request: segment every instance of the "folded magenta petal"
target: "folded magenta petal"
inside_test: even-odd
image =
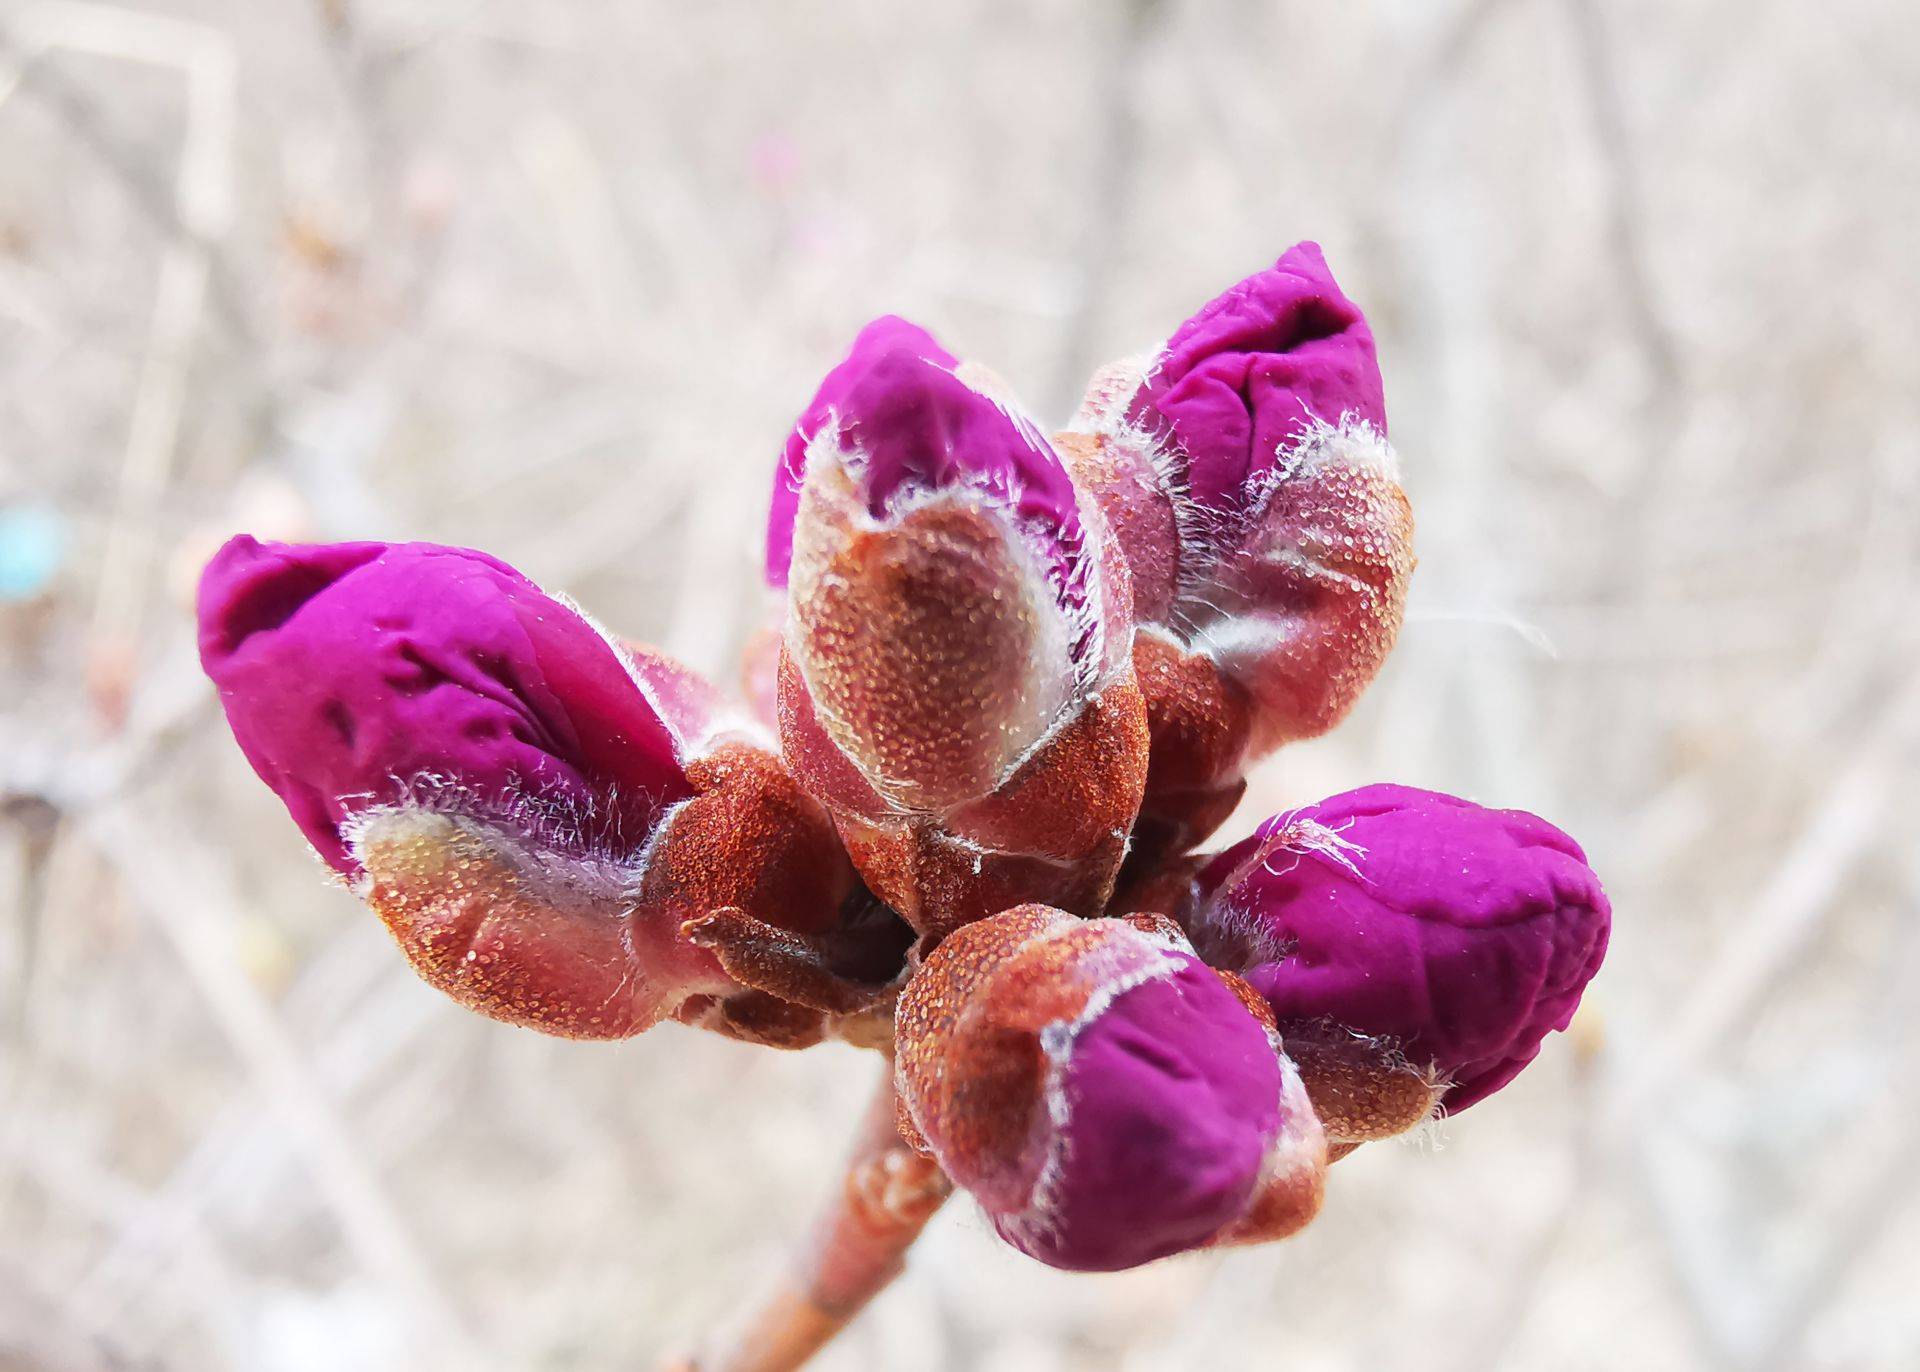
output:
[[[1034,425],[963,381],[951,370],[898,349],[875,357],[873,364],[847,391],[842,421],[842,443],[857,455],[851,466],[872,515],[879,519],[898,502],[939,491],[968,489],[986,492],[1010,511],[1063,599],[1078,604],[1085,598],[1084,534],[1073,484],[1058,454]]]
[[[1451,796],[1399,786],[1375,784],[1267,822],[1256,835],[1217,857],[1202,875],[1203,888],[1225,882],[1203,909],[1202,923],[1235,930],[1264,951],[1243,972],[1274,1009],[1282,1031],[1317,1023],[1392,1042],[1408,1061],[1433,1068],[1451,1084],[1442,1101],[1449,1113],[1465,1109],[1508,1082],[1536,1055],[1546,1033],[1566,1028],[1607,947],[1611,906],[1578,845],[1557,828],[1525,812],[1489,810]]]
[[[481,553],[427,544],[277,545],[242,536],[229,541],[204,572],[199,592],[200,654],[244,754],[330,865],[353,874],[340,826],[358,811],[408,798],[442,797],[570,845],[627,856],[644,845],[666,807],[690,794],[671,732],[654,711],[616,650],[588,621],[504,564]]]
[[[1337,426],[1344,420],[1363,421],[1386,435],[1384,394],[1372,332],[1358,307],[1338,288],[1317,243],[1303,242],[1288,250],[1274,265],[1229,289],[1180,327],[1166,344],[1129,410],[1129,420],[1173,446],[1191,499],[1202,508],[1237,513],[1280,457],[1318,424]]]
[[[793,529],[805,476],[807,449],[817,434],[845,410],[847,391],[865,375],[876,358],[899,351],[950,369],[957,366],[959,361],[925,330],[901,317],[889,315],[870,322],[858,335],[846,358],[828,373],[787,440],[776,474],[767,528],[765,575],[768,585],[783,588],[787,585],[793,550]]]
[[[1065,1111],[1055,1170],[1041,1183],[1047,1197],[1046,1223],[1002,1232],[1030,1255],[1054,1266],[1074,1270],[1120,1270],[1202,1245],[1242,1215],[1258,1183],[1268,1148],[1280,1130],[1281,1075],[1278,1059],[1264,1029],[1208,967],[1185,954],[1170,954],[1183,964],[1176,972],[1127,989],[1078,1032],[1056,1086]]]

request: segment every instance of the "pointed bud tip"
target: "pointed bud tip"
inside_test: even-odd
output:
[[[1256,497],[1279,459],[1321,429],[1363,424],[1384,438],[1386,427],[1384,395],[1372,331],[1358,306],[1340,290],[1317,244],[1305,241],[1288,250],[1275,264],[1228,289],[1180,326],[1150,363],[1132,370],[1139,379],[1130,399],[1114,392],[1127,368],[1101,374],[1088,406],[1110,425],[1123,425],[1166,447],[1180,470],[1184,495],[1200,508],[1234,514]]]

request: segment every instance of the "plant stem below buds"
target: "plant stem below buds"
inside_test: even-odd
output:
[[[913,1152],[899,1137],[892,1055],[884,1063],[883,1076],[855,1140],[843,1179],[777,1282],[736,1330],[696,1357],[670,1362],[661,1372],[788,1372],[801,1366],[843,1330],[904,1268],[907,1251],[951,1192],[951,1183],[936,1163]]]

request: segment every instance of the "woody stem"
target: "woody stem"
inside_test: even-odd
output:
[[[857,1135],[843,1176],[805,1241],[797,1248],[775,1286],[730,1335],[717,1340],[695,1358],[677,1365],[677,1372],[793,1372],[833,1338],[904,1269],[906,1252],[950,1193],[952,1185],[936,1163],[913,1152],[897,1133],[892,1057],[885,1058],[882,1078]]]

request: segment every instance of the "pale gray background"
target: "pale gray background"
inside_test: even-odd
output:
[[[187,599],[196,566],[224,534],[432,538],[491,549],[618,626],[720,672],[761,611],[754,562],[770,462],[811,385],[868,316],[906,311],[1060,419],[1094,362],[1150,343],[1215,291],[1312,236],[1374,320],[1423,558],[1399,652],[1343,730],[1268,764],[1237,824],[1348,785],[1390,777],[1540,810],[1582,838],[1616,899],[1618,939],[1580,1020],[1514,1088],[1420,1144],[1374,1146],[1336,1169],[1321,1221],[1288,1245],[1099,1278],[1057,1276],[996,1245],[965,1204],[939,1218],[907,1277],[822,1365],[830,1369],[1894,1369],[1920,1366],[1917,1050],[1920,499],[1920,21],[1911,0],[1482,0],[847,3],[237,0],[133,6],[7,0],[0,12],[0,510],[66,531],[65,560],[0,612],[0,1369],[638,1369],[727,1310],[802,1222],[865,1089],[869,1062],[841,1047],[780,1056],[669,1028],[621,1046],[556,1043],[475,1020],[422,988],[245,769],[193,664]]]

